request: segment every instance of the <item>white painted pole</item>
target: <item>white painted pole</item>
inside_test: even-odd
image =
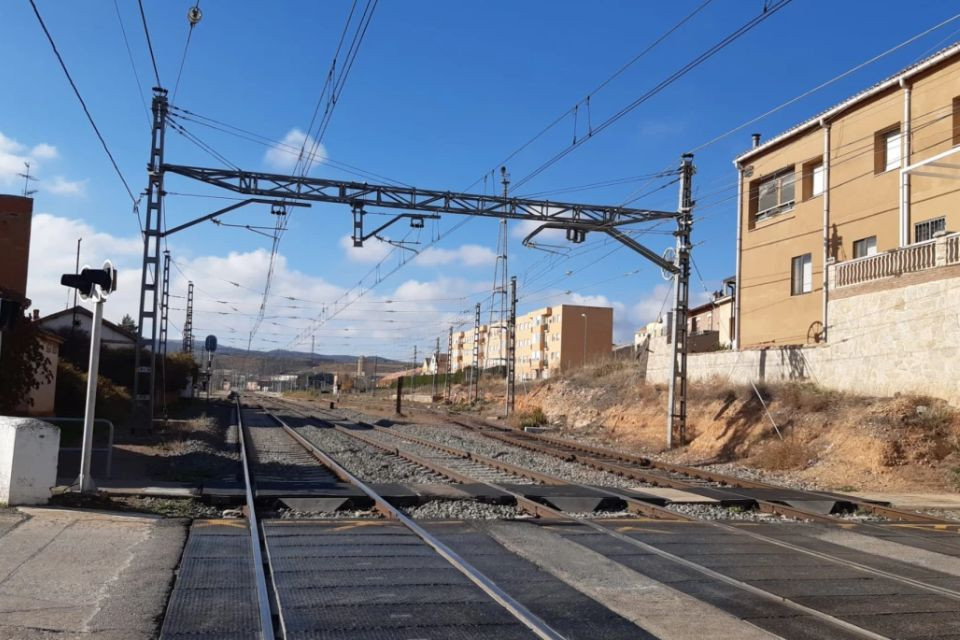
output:
[[[95,487],[90,472],[97,386],[103,310],[103,300],[98,300],[95,305],[95,310],[91,330],[90,354],[87,381],[87,388],[81,456],[81,463],[79,483],[81,493],[89,493],[94,491]]]

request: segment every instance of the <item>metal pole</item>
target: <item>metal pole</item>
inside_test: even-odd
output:
[[[152,104],[152,135],[146,198],[147,203],[143,239],[144,245],[141,278],[133,392],[133,399],[135,414],[134,425],[143,420],[148,431],[152,430],[156,386],[155,374],[157,350],[158,309],[160,277],[160,240],[163,227],[162,220],[165,127],[168,105],[166,90],[155,86]],[[140,353],[145,347],[149,350],[149,356]],[[149,334],[145,327],[150,324]]]
[[[440,340],[437,336],[434,357],[434,366],[432,386],[432,391],[431,402],[437,395],[437,380],[439,369]]]
[[[79,484],[81,493],[89,493],[94,491],[95,487],[90,472],[98,374],[102,319],[103,315],[103,300],[96,301],[91,329],[91,336],[85,408]]]
[[[515,391],[516,345],[515,341],[516,321],[517,287],[517,281],[516,276],[512,276],[510,280],[510,307],[507,328],[507,369],[506,373],[507,385],[507,392],[505,413],[508,417],[513,411],[515,406]]]
[[[453,332],[453,325],[449,329],[447,360],[445,370],[444,384],[445,390],[445,399],[449,400],[450,396],[451,384],[452,360]]]
[[[472,401],[476,402],[479,396],[479,371],[480,367],[479,358],[480,350],[479,346],[480,336],[480,320],[481,306],[478,302],[475,307],[475,320],[473,352],[473,370],[471,373],[471,391]]]
[[[677,221],[675,266],[678,270],[674,277],[674,310],[671,331],[671,373],[668,398],[667,425],[667,447],[672,449],[675,435],[682,446],[685,436],[687,389],[687,324],[689,293],[690,259],[693,203],[691,186],[693,171],[692,154],[682,155],[679,206]]]
[[[587,323],[588,321],[586,313],[581,313],[581,317],[583,318],[584,322],[583,340],[582,359],[582,367],[585,367],[587,361],[586,357],[587,335]]]

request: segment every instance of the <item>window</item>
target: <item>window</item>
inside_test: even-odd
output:
[[[872,236],[855,241],[853,245],[853,255],[854,259],[874,255],[877,253],[876,242],[876,236]]]
[[[804,201],[822,195],[825,185],[825,175],[822,157],[803,164],[803,169],[802,188]]]
[[[814,167],[812,173],[812,197],[820,196],[824,190],[824,167],[821,161],[821,163]]]
[[[960,145],[960,97],[958,97],[953,99],[952,106],[953,107],[952,114],[953,137],[952,142],[953,146]]]
[[[901,136],[899,124],[895,126],[879,132],[875,136],[875,147],[874,151],[875,167],[875,173],[882,173],[900,168],[901,162]]]
[[[812,292],[812,254],[808,253],[801,256],[795,257],[792,260],[791,295],[797,295]]]
[[[945,217],[940,217],[933,219],[917,223],[914,225],[914,242],[922,242],[933,239],[935,233],[945,230]]]
[[[758,201],[757,220],[761,220],[765,218],[791,209],[795,201],[795,170],[790,167],[761,180],[759,184],[757,196]]]

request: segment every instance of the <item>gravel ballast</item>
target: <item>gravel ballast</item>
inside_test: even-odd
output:
[[[641,482],[606,472],[593,469],[576,462],[568,462],[548,455],[530,451],[477,434],[458,426],[441,427],[413,424],[399,425],[391,427],[401,433],[434,441],[438,443],[457,448],[550,475],[572,483],[630,489],[648,486]]]
[[[515,505],[500,505],[474,501],[462,500],[433,500],[418,506],[403,509],[405,514],[416,519],[442,519],[475,520],[514,519],[528,516]]]
[[[375,483],[439,483],[450,484],[451,481],[429,470],[343,434],[332,428],[306,425],[295,428],[298,433],[329,455],[345,468],[364,482]]]

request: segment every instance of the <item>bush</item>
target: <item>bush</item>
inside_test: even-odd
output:
[[[16,412],[21,403],[32,404],[31,391],[40,387],[42,383],[51,381],[52,373],[49,360],[45,355],[39,339],[37,326],[30,318],[19,318],[12,329],[4,333],[0,355],[0,413],[11,414]]]
[[[55,402],[55,409],[58,416],[67,417],[80,417],[84,416],[87,374],[68,362],[60,362],[58,366]],[[109,419],[116,424],[121,424],[129,418],[131,407],[131,395],[125,388],[117,385],[103,375],[98,378],[95,417]]]
[[[542,426],[548,423],[548,419],[543,411],[540,407],[536,407],[532,410],[521,414],[517,416],[517,422],[521,428],[534,427]]]

